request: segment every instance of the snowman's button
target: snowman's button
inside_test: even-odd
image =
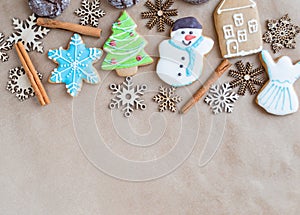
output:
[[[182,74],[180,73],[178,73],[178,76],[182,76]]]
[[[185,66],[181,65],[178,67],[182,68]]]
[[[180,58],[182,59],[180,60],[183,60],[184,62],[185,58],[184,56]]]

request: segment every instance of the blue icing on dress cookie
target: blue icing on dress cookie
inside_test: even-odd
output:
[[[49,50],[48,54],[48,58],[52,60],[58,64],[58,67],[54,69],[49,79],[50,83],[66,83],[67,92],[72,96],[77,96],[81,89],[83,80],[91,84],[95,84],[99,83],[100,79],[98,75],[97,70],[93,67],[93,63],[100,59],[103,53],[101,49],[97,48],[87,48],[78,34],[74,34],[72,37],[67,50],[60,48],[56,50]]]
[[[293,86],[293,85],[300,77],[300,62],[293,64],[290,58],[286,56],[281,57],[275,62],[268,51],[263,50],[261,54],[261,59],[266,68],[268,72],[269,77],[269,81],[263,88],[257,97],[257,103],[268,112],[275,115],[284,115],[291,114],[297,112],[299,108],[299,104],[298,97]]]

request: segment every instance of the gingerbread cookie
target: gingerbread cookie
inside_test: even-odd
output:
[[[30,0],[28,1],[30,9],[36,14],[41,17],[47,17],[54,18],[62,14],[65,9],[69,6],[70,2],[70,0]]]
[[[152,63],[153,59],[143,50],[147,44],[146,40],[136,33],[135,29],[137,26],[131,17],[124,11],[119,19],[113,24],[112,29],[113,33],[105,43],[104,46],[104,50],[108,53],[102,65],[102,70],[116,70],[117,74],[123,77],[132,76],[136,74],[139,66],[147,65]]]
[[[215,11],[214,15],[215,25],[218,36],[221,53],[224,58],[230,58],[250,55],[252,54],[259,53],[262,49],[263,46],[262,41],[262,33],[257,5],[253,0],[221,0]]]
[[[79,34],[74,34],[71,39],[71,41],[67,50],[60,48],[56,50],[49,50],[48,54],[48,58],[52,60],[59,65],[52,73],[49,79],[50,83],[66,83],[67,92],[73,97],[78,95],[81,89],[83,80],[91,84],[95,84],[99,83],[100,79],[98,75],[97,70],[93,67],[93,63],[100,59],[102,55],[102,50],[98,48],[87,48],[83,42]]]
[[[159,45],[159,49],[160,59],[157,66],[157,73],[160,78],[165,82],[170,85],[176,87],[186,86],[191,84],[199,78],[202,73],[204,62],[204,56],[210,52],[213,48],[214,42],[211,38],[205,37],[202,34],[202,26],[195,17],[186,17],[177,20],[174,24],[171,33],[171,39],[165,40]]]
[[[290,58],[286,56],[280,58],[274,61],[269,52],[264,50],[261,54],[261,60],[263,64],[266,69],[270,79],[265,85],[262,89],[257,97],[257,101],[258,105],[265,109],[269,113],[276,115],[285,115],[294,113],[298,111],[299,107],[299,102],[298,97],[293,86],[296,80],[300,78],[300,61],[294,65]]]

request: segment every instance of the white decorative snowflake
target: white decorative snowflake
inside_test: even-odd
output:
[[[82,0],[81,7],[82,8],[78,8],[74,13],[80,17],[80,24],[85,26],[86,25],[90,25],[94,27],[98,27],[99,21],[98,23],[100,17],[101,19],[104,15],[105,17],[105,11],[101,9],[100,8],[101,3],[100,0],[95,0],[91,2],[90,2],[87,0]]]
[[[23,67],[17,67],[15,68],[10,70],[9,73],[9,79],[7,83],[7,90],[16,95],[17,98],[21,101],[23,101],[31,97],[34,97],[35,95],[34,89],[32,87]],[[39,72],[37,73],[40,79],[42,79],[42,76]]]
[[[144,102],[145,101],[140,98],[144,93],[147,89],[147,86],[144,84],[140,86],[140,85],[133,86],[132,78],[130,77],[126,77],[125,81],[121,84],[117,85],[118,84],[112,84],[111,83],[110,88],[113,92],[111,93],[116,97],[112,99],[110,105],[108,106],[112,109],[119,109],[120,107],[124,108],[121,110],[124,112],[124,116],[128,118],[129,117],[130,117],[135,108],[137,111],[138,109],[143,110],[147,109],[146,108],[146,104],[145,106]]]
[[[11,49],[12,48],[12,44],[10,42],[6,41],[4,42],[5,37],[3,33],[0,33],[0,59],[2,62],[6,62],[9,58],[8,54],[5,52],[3,51],[7,51]]]
[[[205,102],[209,105],[210,105],[212,110],[214,114],[222,113],[223,112],[232,113],[233,111],[234,103],[238,100],[239,96],[234,92],[233,92],[231,87],[229,83],[224,83],[226,84],[218,85],[214,85],[210,88],[208,96],[205,98]]]
[[[176,112],[177,108],[176,107],[177,103],[180,103],[182,100],[183,99],[179,96],[175,94],[176,88],[172,87],[170,88],[166,88],[161,86],[159,89],[159,94],[153,97],[153,100],[158,103],[159,103],[159,111],[162,112],[168,109],[169,110],[173,112]]]
[[[31,51],[35,50],[38,52],[43,53],[43,49],[42,42],[38,41],[39,40],[46,36],[50,30],[44,27],[38,26],[37,26],[36,22],[37,18],[35,14],[32,14],[29,18],[24,21],[22,21],[16,18],[13,18],[13,22],[14,28],[16,31],[8,38],[8,42],[14,44],[20,41],[22,41],[27,51]]]

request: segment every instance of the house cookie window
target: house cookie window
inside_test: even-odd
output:
[[[234,38],[235,36],[234,32],[233,27],[232,25],[225,25],[223,28],[224,35],[225,39],[227,39]]]
[[[249,21],[248,20],[248,25],[249,33],[252,33],[250,34],[258,32],[258,21],[254,19]]]
[[[238,41],[241,43],[242,42],[246,42],[247,40],[247,31],[245,30],[239,30],[237,33],[238,37]]]
[[[242,26],[244,23],[244,18],[242,13],[238,13],[240,14],[235,14],[233,15],[235,26],[238,27]]]

